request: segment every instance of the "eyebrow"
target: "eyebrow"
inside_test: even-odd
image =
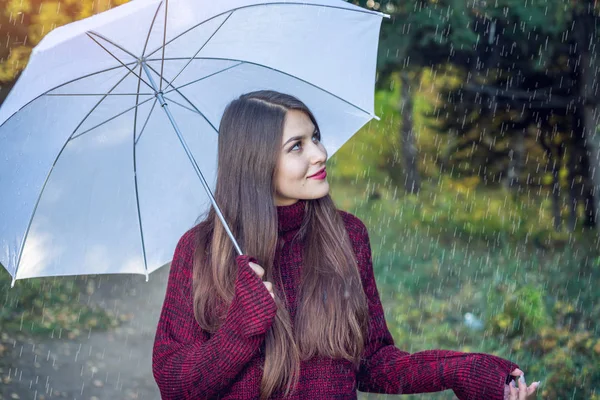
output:
[[[283,146],[284,146],[293,141],[302,139],[306,136],[303,135],[301,136],[295,136],[289,139],[285,142]]]
[[[293,141],[302,139],[307,135],[303,135],[299,136],[296,136],[292,137],[285,142],[282,147],[283,147],[289,143]],[[315,128],[315,130],[311,133],[314,134],[319,130]]]

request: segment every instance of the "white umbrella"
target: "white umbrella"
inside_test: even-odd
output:
[[[34,48],[29,63],[0,109],[0,261],[15,280],[43,276],[118,273],[148,274],[169,261],[179,237],[195,223],[195,219],[215,201],[210,192],[216,178],[217,130],[225,106],[241,94],[256,90],[269,89],[291,94],[305,102],[315,115],[323,133],[324,143],[330,156],[374,115],[375,64],[380,24],[384,14],[366,10],[340,0],[269,1],[136,0],[100,14],[53,30]],[[243,253],[233,238],[238,254]]]

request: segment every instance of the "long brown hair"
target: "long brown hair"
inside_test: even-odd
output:
[[[350,240],[341,217],[329,195],[313,200],[307,200],[305,216],[298,233],[299,239],[304,241],[303,268],[295,320],[295,337],[284,297],[275,283],[274,260],[278,238],[277,208],[274,202],[275,187],[274,178],[282,141],[285,118],[288,110],[298,110],[307,114],[318,129],[315,117],[303,103],[292,96],[272,91],[259,91],[242,95],[227,106],[221,119],[218,142],[218,171],[214,196],[232,232],[245,254],[252,255],[265,270],[264,278],[273,283],[277,308],[276,317],[265,339],[265,362],[260,391],[262,399],[266,399],[276,390],[284,388],[286,397],[295,389],[299,378],[300,361],[317,356],[348,359],[358,368],[367,333],[368,307]],[[209,332],[215,332],[223,322],[234,295],[234,285],[237,274],[234,248],[212,206],[206,218],[201,222],[194,262],[194,310],[196,319],[201,328]]]

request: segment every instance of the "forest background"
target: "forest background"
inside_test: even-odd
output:
[[[600,3],[596,0],[367,0],[354,3],[392,15],[383,21],[378,59],[376,113],[382,120],[369,123],[329,160],[331,192],[339,208],[352,212],[365,222],[370,231],[376,276],[390,330],[399,348],[411,352],[434,348],[492,353],[517,362],[532,380],[541,380],[541,399],[600,399],[600,257],[598,212],[600,208]],[[89,328],[109,329],[120,323],[118,315],[71,301],[79,289],[73,278],[27,280],[9,291],[10,276],[0,267],[1,306],[0,313],[1,334],[50,335],[59,329],[74,337]],[[33,47],[53,28],[114,7],[126,1],[60,0],[0,0],[0,104],[25,66]],[[414,397],[451,399],[451,391]],[[387,396],[364,394],[363,399],[383,399]]]

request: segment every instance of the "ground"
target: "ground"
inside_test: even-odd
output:
[[[30,399],[39,400],[58,398],[95,400],[100,399],[160,399],[159,391],[153,378],[151,368],[152,347],[156,328],[166,288],[169,264],[151,274],[147,283],[144,276],[132,275],[104,275],[95,277],[95,290],[93,294],[82,296],[82,301],[90,302],[131,317],[118,327],[110,330],[85,332],[76,339],[61,337],[47,338],[8,337],[5,333],[1,344],[5,347],[0,368],[0,399]]]
[[[143,399],[160,400],[160,395],[152,374],[151,365],[152,348],[156,328],[166,289],[169,265],[165,265],[151,274],[147,283],[144,276],[132,275],[103,275],[94,277],[95,289],[91,295],[87,295],[85,285],[81,284],[81,301],[97,305],[129,317],[116,328],[108,330],[89,331],[74,339],[59,337],[33,338],[24,336],[13,337],[3,334],[0,343],[5,348],[0,353],[0,400],[11,399],[43,400],[48,399],[92,400]],[[399,397],[358,393],[358,400],[376,399],[381,400]],[[403,396],[406,400],[432,398],[432,394]],[[446,390],[447,398],[456,398]]]

